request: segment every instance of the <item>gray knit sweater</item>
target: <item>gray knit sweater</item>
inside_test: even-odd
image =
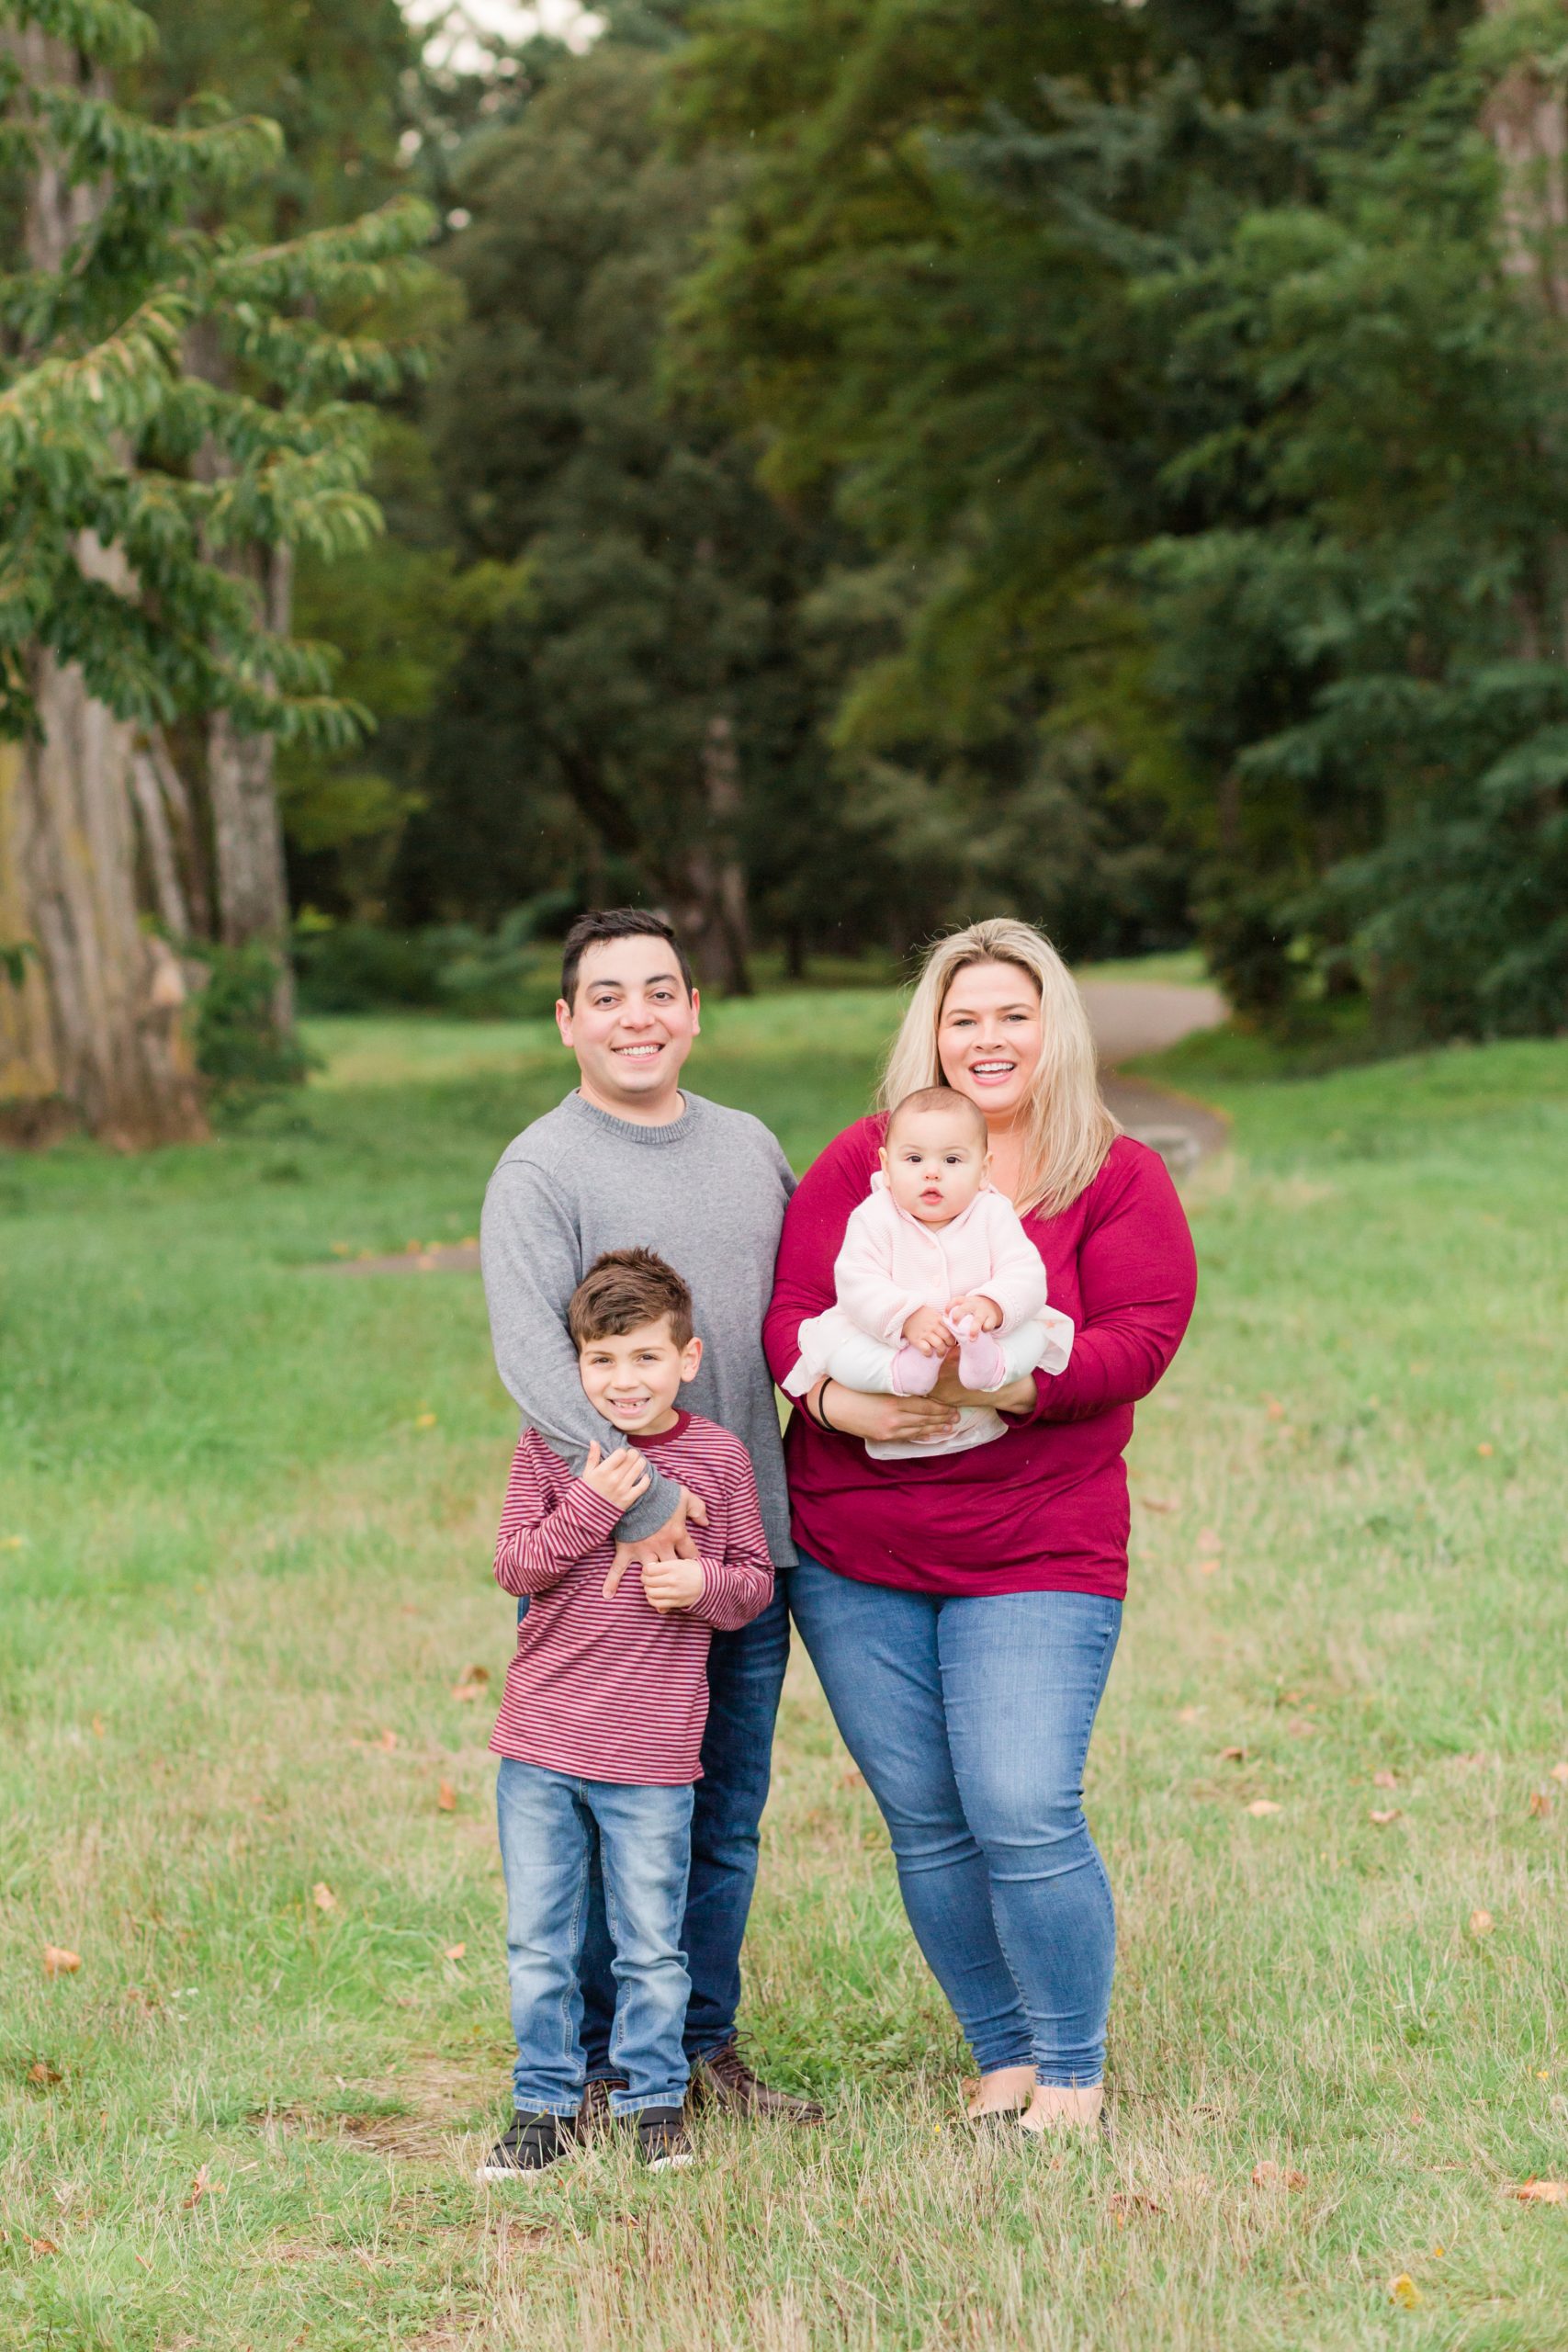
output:
[[[778,1566],[794,1564],[774,1386],[762,1351],[761,1333],[783,1216],[795,1181],[774,1136],[758,1119],[685,1091],[683,1114],[667,1125],[646,1125],[620,1120],[589,1104],[576,1091],[523,1132],[503,1153],[487,1189],[481,1225],[481,1261],[497,1368],[524,1419],[576,1471],[594,1438],[608,1451],[623,1441],[584,1397],[565,1317],[568,1299],[592,1261],[604,1250],[642,1244],[664,1256],[691,1285],[704,1360],[680,1402],[728,1429],[745,1445],[753,1464],[772,1558]],[[649,1490],[617,1525],[619,1536],[644,1536],[668,1520],[679,1499],[676,1486],[656,1475]]]

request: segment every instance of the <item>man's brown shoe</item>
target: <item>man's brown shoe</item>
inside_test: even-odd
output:
[[[591,2137],[609,2129],[615,2120],[609,2099],[613,2091],[624,2091],[628,2086],[624,2078],[592,2078],[587,2082],[577,2121],[580,2137]]]
[[[824,2121],[825,2111],[818,2102],[765,2085],[747,2064],[733,2041],[714,2052],[705,2053],[693,2062],[689,2095],[694,2105],[710,2105],[737,2117],[749,2120],[772,2119],[811,2126]]]

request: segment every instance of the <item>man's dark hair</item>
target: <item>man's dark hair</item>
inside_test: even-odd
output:
[[[690,1289],[681,1275],[660,1256],[645,1248],[635,1247],[605,1252],[596,1259],[568,1301],[567,1317],[571,1338],[579,1350],[595,1340],[618,1336],[667,1317],[676,1348],[684,1349],[694,1336],[693,1304]]]
[[[671,924],[664,917],[646,910],[624,908],[588,911],[574,921],[563,943],[561,996],[569,1009],[574,1006],[579,970],[585,950],[595,944],[628,937],[657,937],[669,944],[689,997],[694,989],[694,977],[688,959]]]

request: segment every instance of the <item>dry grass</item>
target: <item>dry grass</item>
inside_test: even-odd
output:
[[[508,1431],[490,1384],[478,1290],[461,1281],[317,1285],[294,1269],[329,1240],[471,1224],[471,1189],[514,1101],[437,1094],[370,1150],[344,1089],[303,1141],[276,1132],[148,1170],[64,1158],[24,1175],[28,1261],[8,1260],[0,1538],[8,1582],[0,1723],[6,2004],[0,2053],[0,2345],[152,2352],[402,2346],[454,2352],[1032,2346],[1045,2352],[1363,2351],[1547,2352],[1568,2342],[1568,2211],[1512,2194],[1529,2176],[1568,2177],[1568,2063],[1562,2021],[1568,1588],[1560,1492],[1568,1373],[1557,1227],[1568,1052],[1473,1055],[1468,1094],[1447,1065],[1236,1097],[1239,1151],[1191,1193],[1206,1278],[1200,1322],[1135,1441],[1134,1598],[1093,1758],[1090,1803],[1121,1906],[1110,2147],[975,2144],[961,2123],[962,2052],[904,1928],[879,1824],[798,1657],[787,1690],[748,1977],[749,2030],[771,2069],[827,2097],[832,2123],[812,2136],[703,2124],[697,2171],[649,2179],[611,2143],[506,2191],[475,2188],[471,2165],[503,2113],[507,2059],[487,1702],[452,1695],[475,1663],[500,1679],[509,1629],[485,1568]],[[46,1940],[81,1953],[79,1973],[44,1977]],[[297,1154],[305,1182],[266,1177]]]

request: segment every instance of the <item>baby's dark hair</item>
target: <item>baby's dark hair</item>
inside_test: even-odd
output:
[[[605,1252],[595,1261],[571,1295],[567,1311],[568,1328],[579,1351],[594,1340],[623,1334],[667,1317],[676,1348],[684,1349],[694,1336],[693,1300],[687,1283],[665,1260],[646,1248],[634,1247]]]
[[[971,1098],[946,1085],[933,1085],[908,1093],[897,1103],[888,1115],[885,1139],[890,1142],[897,1122],[906,1114],[931,1112],[960,1112],[973,1123],[976,1138],[983,1151],[988,1145],[988,1136],[983,1114]]]

